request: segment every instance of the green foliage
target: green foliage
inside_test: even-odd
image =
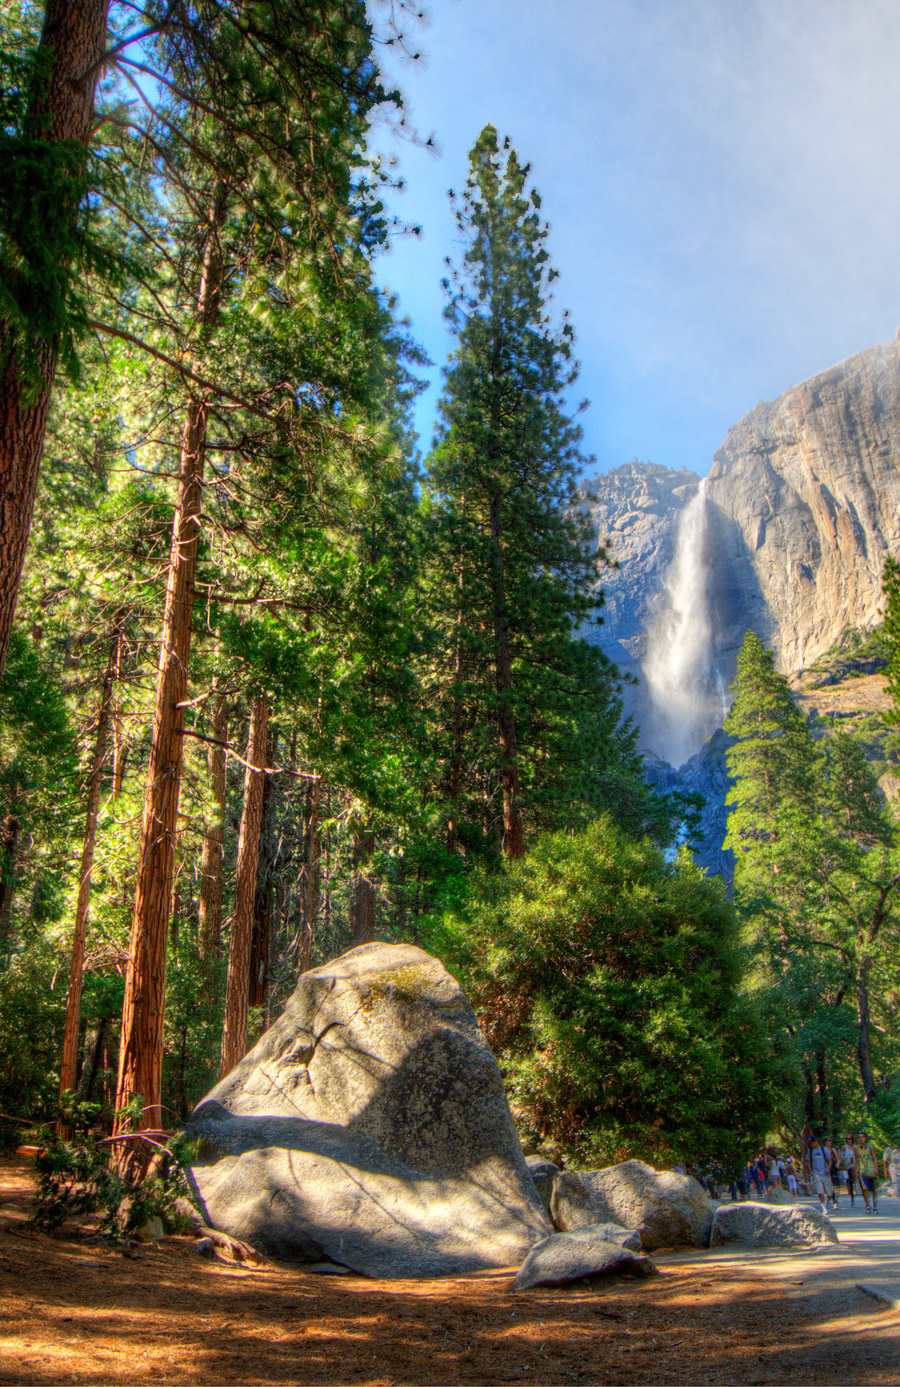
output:
[[[184,1221],[177,1208],[178,1201],[191,1198],[186,1169],[196,1152],[182,1140],[160,1150],[163,1157],[159,1173],[139,1182],[122,1177],[111,1164],[111,1148],[108,1142],[85,1141],[76,1144],[53,1137],[44,1144],[35,1156],[35,1169],[38,1176],[33,1221],[43,1231],[52,1232],[68,1220],[100,1214],[99,1232],[113,1241],[118,1241],[136,1232],[154,1215],[160,1219],[165,1231],[183,1231]]]
[[[31,393],[45,389],[46,361],[57,353],[71,380],[79,377],[78,345],[89,327],[90,301],[98,281],[119,288],[139,267],[115,237],[110,236],[111,222],[99,216],[98,195],[116,196],[122,187],[115,160],[106,160],[76,140],[49,140],[46,131],[47,117],[34,114],[45,105],[44,94],[54,57],[52,50],[38,45],[25,17],[34,19],[36,6],[4,18],[0,48],[0,362],[4,367],[13,351]]]
[[[34,1121],[54,1112],[65,1015],[65,992],[59,970],[59,957],[41,936],[36,936],[28,946],[17,950],[0,971],[0,1115]]]
[[[896,726],[900,725],[900,561],[890,557],[886,562],[883,577],[883,588],[887,604],[886,608],[883,634],[888,656],[887,673],[887,688],[893,700],[893,708],[886,719]]]
[[[818,741],[794,705],[786,679],[775,671],[772,654],[749,632],[739,658],[734,704],[725,727],[735,737],[727,758],[734,785],[728,796],[732,808],[726,842],[736,850],[736,902],[757,941],[762,974],[779,993],[791,1029],[807,1114],[829,1126],[848,1105],[855,1062],[865,1097],[875,1091],[874,1065],[890,1071],[898,1052],[888,999],[896,986],[898,925],[895,900],[898,884],[895,827],[862,744],[843,730],[825,729]]]
[[[734,914],[721,883],[708,879],[685,857],[671,864],[657,847],[631,839],[607,817],[576,834],[541,835],[523,861],[480,879],[468,901],[446,912],[436,937],[443,956],[460,970],[505,1076],[523,1141],[592,1165],[639,1155],[658,1163],[676,1159],[733,1161],[759,1143],[771,1122],[784,1066],[776,1029],[770,1037],[765,1000],[743,990],[748,958],[740,943]]]
[[[733,704],[724,726],[732,741],[727,754],[728,769],[734,783],[726,799],[731,808],[726,846],[735,850],[736,872],[740,876],[744,859],[766,857],[766,845],[776,840],[781,817],[798,812],[805,813],[811,798],[813,751],[806,725],[793,700],[786,679],[775,671],[773,651],[767,649],[752,631],[747,632],[739,654]]]
[[[170,941],[167,971],[167,1004],[165,1022],[163,1103],[174,1121],[185,1122],[198,1099],[217,1082],[221,1043],[226,963],[224,959],[201,960],[198,956],[198,941],[192,929]]]
[[[862,1130],[866,1130],[880,1160],[879,1143],[900,1146],[900,1091],[893,1085],[888,1089],[881,1089],[871,1097],[860,1125]]]

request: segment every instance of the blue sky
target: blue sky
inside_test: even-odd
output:
[[[891,337],[900,325],[900,7],[892,0],[554,0],[433,0],[430,26],[418,35],[426,63],[395,69],[413,123],[424,136],[434,132],[441,156],[404,144],[394,147],[408,190],[393,199],[392,211],[423,228],[422,239],[400,238],[377,266],[381,282],[396,292],[416,336],[435,362],[433,386],[417,415],[423,450],[430,444],[437,390],[450,345],[441,317],[443,258],[456,250],[446,191],[464,183],[468,151],[488,120],[529,160],[551,229],[550,252],[561,276],[554,286],[556,303],[571,310],[583,369],[576,393],[592,402],[584,417],[585,447],[602,471],[638,459],[706,472],[729,427],[753,406],[865,347]]]

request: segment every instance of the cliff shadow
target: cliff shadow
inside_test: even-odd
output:
[[[753,561],[753,554],[738,523],[724,512],[713,500],[707,499],[707,527],[710,556],[709,575],[709,596],[716,666],[727,693],[736,678],[737,657],[746,632],[752,629],[766,645],[772,645],[778,633],[777,626],[762,591]]]

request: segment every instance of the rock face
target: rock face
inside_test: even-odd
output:
[[[702,1186],[692,1177],[669,1171],[657,1172],[640,1160],[631,1160],[612,1167],[590,1172],[565,1172],[555,1178],[550,1204],[551,1216],[556,1227],[565,1231],[575,1231],[594,1224],[611,1222],[640,1233],[642,1246],[649,1251],[665,1246],[688,1245],[703,1246],[708,1243],[713,1214],[712,1204]]]
[[[833,1226],[817,1205],[797,1205],[791,1208],[775,1207],[760,1202],[746,1202],[722,1206],[715,1211],[709,1246],[714,1247],[732,1242],[755,1247],[805,1247],[838,1242],[838,1236]]]
[[[382,1277],[441,1275],[520,1263],[534,1243],[552,1232],[524,1159],[495,1062],[463,992],[439,962],[415,947],[369,944],[302,976],[282,1015],[238,1066],[197,1106],[186,1131],[201,1141],[200,1157],[192,1172],[209,1224],[287,1262],[332,1260],[364,1274]]]
[[[605,1239],[602,1228],[585,1228],[576,1232],[556,1234],[534,1247],[528,1255],[513,1283],[513,1289],[522,1290],[538,1285],[567,1283],[585,1278],[624,1275],[644,1278],[653,1274],[657,1269],[648,1257],[639,1255],[622,1244]]]
[[[864,351],[790,389],[772,404],[761,404],[733,427],[717,454],[709,477],[708,495],[716,521],[713,543],[726,580],[721,593],[726,642],[733,645],[741,627],[751,626],[777,649],[781,669],[789,674],[805,666],[834,645],[847,626],[866,628],[877,622],[882,601],[881,578],[885,558],[900,547],[900,354],[897,339]]]
[[[602,625],[582,634],[598,643],[623,672],[638,675],[646,649],[648,624],[663,588],[667,570],[674,556],[679,518],[684,506],[697,494],[701,478],[687,469],[676,472],[659,465],[635,462],[594,478],[585,490],[589,497],[584,503],[597,529],[598,543],[607,547],[609,559],[620,567],[603,569],[601,584],[605,595]]]
[[[868,349],[786,391],[774,403],[761,403],[736,424],[715,456],[706,487],[707,521],[704,539],[711,634],[716,665],[726,689],[733,679],[737,652],[746,630],[751,628],[775,649],[779,668],[789,676],[831,649],[847,628],[868,628],[879,621],[884,558],[900,551],[900,349],[894,340]],[[694,473],[636,463],[592,480],[583,504],[620,567],[600,576],[608,598],[603,623],[587,633],[627,672],[641,675],[641,665],[675,548],[679,520],[700,485]],[[631,693],[631,709],[640,720],[647,714],[645,691]]]

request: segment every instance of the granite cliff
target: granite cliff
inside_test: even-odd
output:
[[[732,428],[714,459],[692,522],[693,584],[702,586],[706,607],[707,687],[694,712],[693,751],[722,719],[716,689],[728,688],[743,635],[751,627],[775,649],[779,667],[789,676],[806,667],[836,645],[847,628],[867,629],[880,621],[882,572],[886,556],[900,553],[900,345],[894,340],[866,350],[788,390],[773,403],[761,403]],[[607,595],[604,623],[588,633],[624,671],[638,675],[640,683],[629,695],[630,709],[642,723],[644,746],[671,761],[666,748],[683,749],[667,738],[666,721],[646,676],[663,651],[686,638],[673,609],[684,600],[671,578],[680,526],[702,486],[700,475],[637,462],[595,479],[585,490],[584,504],[618,568],[605,570],[601,581]],[[703,525],[695,523],[698,506],[703,508]]]

